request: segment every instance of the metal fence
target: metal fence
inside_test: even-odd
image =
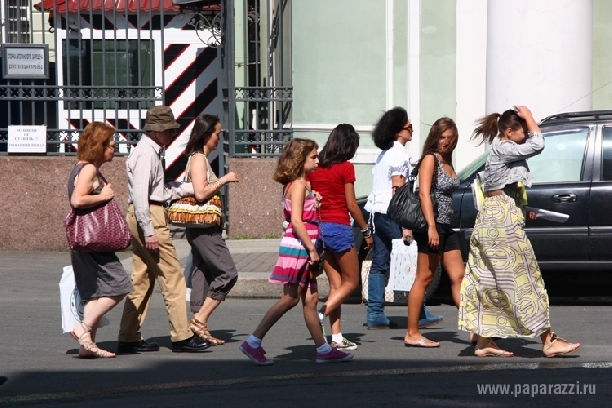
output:
[[[49,70],[47,79],[0,79],[0,109],[7,113],[4,119],[0,119],[0,152],[6,152],[8,125],[45,125],[47,129],[47,154],[75,154],[79,134],[88,123],[95,120],[107,122],[116,126],[118,153],[128,153],[129,147],[140,139],[144,111],[152,106],[164,102],[164,77],[156,78],[156,49],[164,43],[164,30],[155,29],[164,19],[164,6],[154,11],[148,1],[148,11],[139,0],[130,2],[139,10],[134,14],[115,8],[109,11],[100,10],[99,2],[74,2],[54,0],[46,0],[30,5],[28,0],[4,0],[3,5],[3,43],[20,43],[45,44],[49,49]],[[148,29],[140,28],[143,21],[148,21]]]
[[[291,43],[285,39],[291,31],[291,2],[287,0],[236,0],[235,6],[241,13],[236,12],[237,19],[227,23],[232,25],[227,27],[228,43],[238,45],[229,53],[238,52],[229,58],[237,63],[228,65],[228,89],[224,89],[223,95],[228,115],[228,126],[233,137],[229,140],[230,157],[273,157],[280,154],[285,143],[293,137],[293,130],[289,124],[293,94],[291,83]],[[231,38],[234,32],[243,38]],[[242,30],[236,28],[237,21],[239,26]]]
[[[44,125],[47,129],[47,155],[69,155],[75,153],[79,135],[87,124],[95,120],[107,122],[116,127],[117,154],[127,154],[141,136],[146,110],[155,105],[172,103],[178,96],[167,90],[174,77],[168,79],[165,69],[175,56],[172,41],[166,38],[167,27],[182,19],[184,30],[194,30],[204,44],[220,48],[221,71],[218,84],[209,93],[209,99],[220,95],[223,104],[226,148],[225,156],[221,157],[220,172],[227,166],[226,157],[270,157],[278,155],[293,133],[289,124],[292,103],[290,37],[291,5],[290,0],[175,0],[179,7],[170,0],[77,0],[3,0],[0,15],[2,44],[21,43],[46,45],[48,49],[48,77],[44,79],[0,79],[0,111],[7,113],[0,116],[0,154],[6,154],[9,125]],[[191,124],[186,118],[180,125],[186,127]],[[199,54],[191,63],[200,65]],[[209,37],[200,38],[200,32]]]

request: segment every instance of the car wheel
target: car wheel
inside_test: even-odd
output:
[[[433,296],[437,290],[440,284],[442,273],[442,267],[443,266],[439,265],[434,274],[433,279],[431,283],[427,288],[425,294],[425,301],[426,301],[433,297]]]

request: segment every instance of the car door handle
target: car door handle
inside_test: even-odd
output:
[[[552,196],[552,201],[557,202],[576,202],[577,198],[576,194],[556,194]]]

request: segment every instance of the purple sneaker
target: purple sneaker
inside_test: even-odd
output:
[[[239,348],[251,361],[257,365],[264,366],[271,365],[275,362],[271,359],[267,359],[265,356],[266,353],[263,347],[254,348],[249,345],[245,340]]]
[[[354,356],[353,354],[344,352],[333,347],[331,352],[325,354],[317,353],[316,358],[316,363],[331,363],[344,362],[352,359]]]

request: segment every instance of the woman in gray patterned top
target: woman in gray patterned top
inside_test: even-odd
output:
[[[461,289],[461,300],[459,312],[459,328],[477,335],[475,356],[512,357],[513,353],[499,348],[491,337],[540,337],[543,345],[543,352],[546,357],[552,357],[577,351],[581,344],[566,342],[550,330],[548,297],[532,246],[524,231],[525,218],[521,207],[525,204],[519,183],[526,187],[532,186],[526,159],[541,153],[544,148],[544,139],[529,109],[524,106],[516,106],[514,110],[507,110],[501,115],[494,113],[482,119],[473,137],[491,143],[491,151],[481,178],[485,198],[476,220],[470,242],[470,252]],[[535,213],[529,212],[529,218],[534,219]]]
[[[418,327],[419,307],[423,302],[426,289],[432,281],[434,273],[441,262],[451,281],[453,299],[459,306],[459,292],[464,273],[464,269],[457,235],[450,226],[450,219],[452,212],[452,193],[460,184],[452,165],[452,153],[456,146],[458,138],[458,131],[455,123],[451,118],[443,117],[434,123],[425,142],[422,157],[418,165],[419,173],[419,194],[422,210],[428,225],[427,231],[414,231],[413,235],[418,247],[417,268],[416,276],[408,298],[408,328],[404,340],[405,346],[426,347],[439,347],[439,343],[423,337]],[[433,191],[433,203],[430,195]]]

